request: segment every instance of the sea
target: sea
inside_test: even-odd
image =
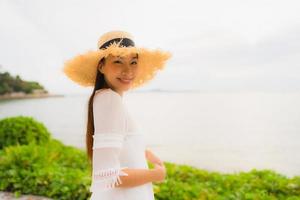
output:
[[[247,172],[253,169],[270,169],[289,177],[300,176],[300,92],[272,92],[250,91],[233,92],[181,91],[177,92],[163,91],[129,92],[123,95],[123,101],[141,133],[145,135],[147,147],[162,160],[179,164],[184,164],[211,171],[225,173]],[[7,117],[23,115],[33,117],[44,124],[55,138],[60,140],[67,145],[71,145],[85,150],[85,135],[87,119],[87,107],[90,94],[67,94],[61,97],[55,97],[7,100],[0,101],[0,119]]]

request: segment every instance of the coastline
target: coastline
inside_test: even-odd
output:
[[[14,94],[10,94],[0,95],[0,100],[5,100],[20,99],[37,98],[56,97],[64,97],[65,95],[60,94],[56,94],[40,93],[27,94],[23,93],[12,93]]]

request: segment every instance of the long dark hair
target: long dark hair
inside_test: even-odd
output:
[[[101,65],[101,68],[105,63],[105,57],[103,57],[99,62],[97,67],[97,71],[95,83],[93,91],[89,99],[88,104],[87,122],[86,137],[86,150],[89,161],[92,165],[92,158],[93,148],[92,150],[93,142],[94,127],[93,112],[93,100],[96,90],[98,90],[104,88],[108,88],[108,86],[104,78],[104,74],[102,73],[98,70],[100,65]]]

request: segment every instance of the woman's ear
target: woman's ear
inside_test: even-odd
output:
[[[99,71],[103,74],[104,73],[103,70],[103,64],[100,64],[98,68]]]
[[[104,74],[103,68],[105,64],[105,58],[102,58],[99,62],[98,66],[98,70],[103,74]]]

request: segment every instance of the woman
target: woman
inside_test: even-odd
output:
[[[98,51],[90,51],[85,54],[79,55],[65,63],[64,72],[70,79],[83,86],[94,86],[93,92],[89,100],[86,138],[87,152],[92,168],[92,183],[90,190],[92,193],[91,200],[154,200],[154,196],[152,182],[161,182],[165,179],[166,171],[164,164],[153,152],[146,148],[143,134],[138,130],[123,102],[123,93],[129,90],[140,86],[153,78],[156,72],[164,67],[166,61],[172,54],[158,50],[153,51],[143,48],[136,48],[131,34],[123,31],[111,31],[102,35],[98,42]],[[153,169],[148,169],[147,160],[155,165]]]

